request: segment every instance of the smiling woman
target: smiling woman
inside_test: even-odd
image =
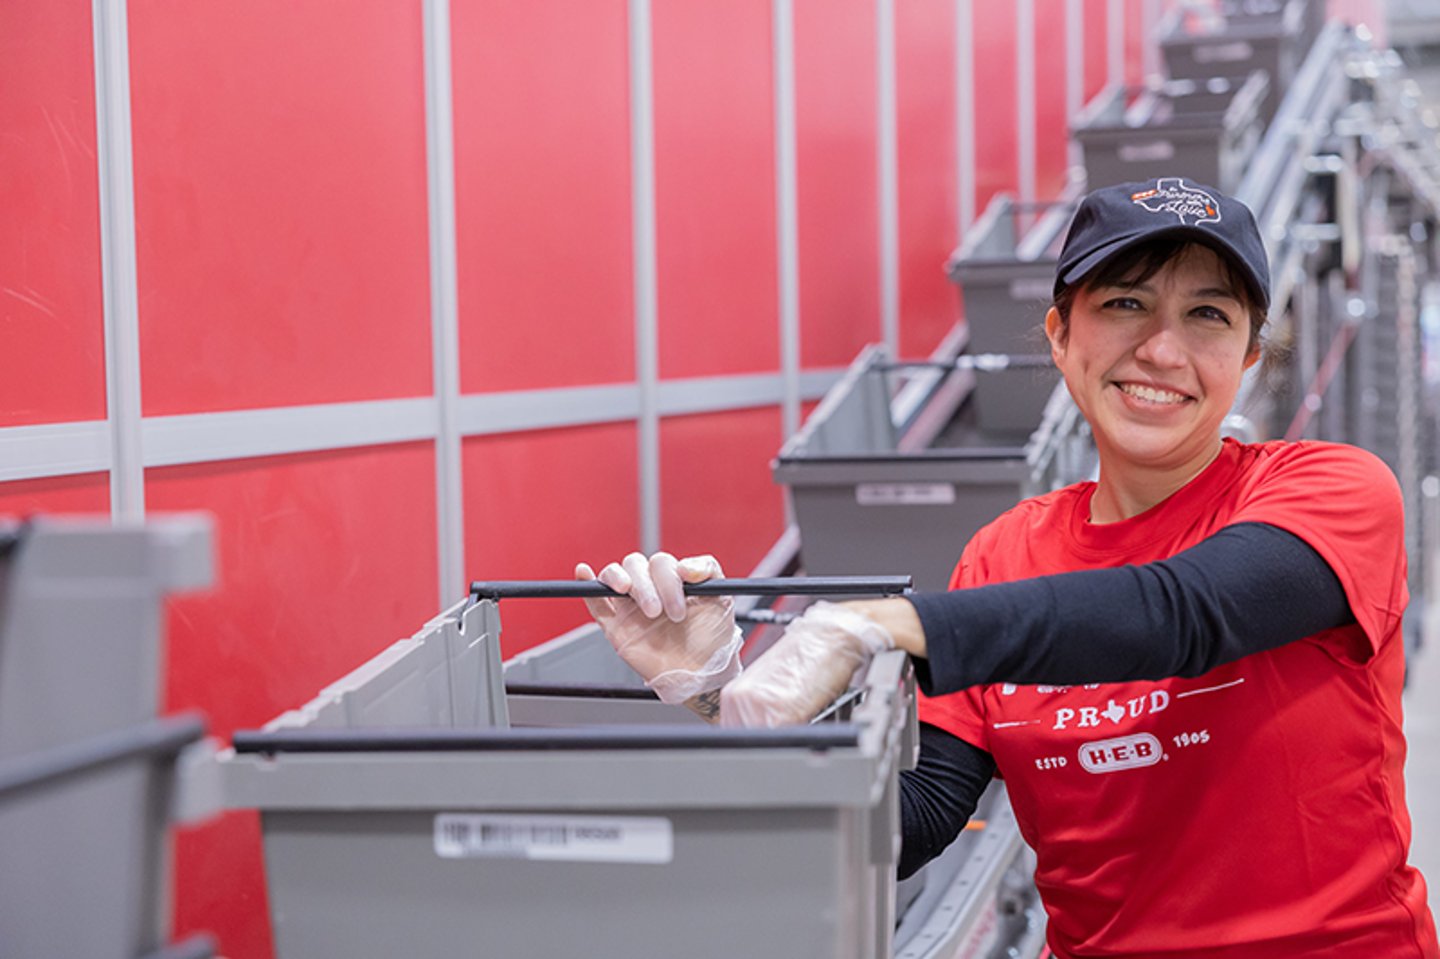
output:
[[[1065,290],[1063,304],[1051,307],[1045,321],[1055,363],[1064,376],[1068,390],[1090,425],[1101,464],[1101,484],[1091,503],[1092,522],[1112,522],[1132,517],[1159,503],[1200,473],[1221,452],[1220,426],[1232,406],[1244,372],[1258,359],[1247,297],[1227,275],[1235,271],[1207,246],[1171,239],[1163,265],[1152,266],[1139,256],[1116,257],[1129,262],[1103,270],[1106,275]]]
[[[1237,394],[1244,371],[1256,361],[1269,302],[1268,259],[1252,214],[1242,203],[1178,178],[1162,178],[1149,183],[1124,184],[1091,192],[1078,209],[1057,266],[1054,303],[1045,321],[1053,357],[1094,435],[1101,465],[1101,480],[1090,506],[1092,522],[1114,522],[1134,516],[1161,502],[1200,473],[1221,451],[1220,427]]]
[[[1101,462],[1099,477],[1023,501],[972,537],[945,593],[814,606],[738,677],[707,684],[699,706],[719,701],[719,722],[767,725],[806,721],[829,703],[876,650],[895,645],[917,657],[921,749],[917,768],[901,773],[902,877],[917,869],[958,836],[993,775],[1002,776],[1021,831],[1037,854],[1036,882],[1048,914],[1047,938],[1055,956],[1269,959],[1278,956],[1440,959],[1425,881],[1407,861],[1411,827],[1403,793],[1401,620],[1407,600],[1403,509],[1396,479],[1377,457],[1351,446],[1317,442],[1241,444],[1219,432],[1258,346],[1269,301],[1269,266],[1254,218],[1233,198],[1175,177],[1099,189],[1082,200],[1062,252],[1046,326],[1055,362],[1092,431]],[[626,623],[654,620],[674,637],[647,650],[646,680],[693,667],[695,639],[730,635],[704,615],[654,600],[705,574],[695,562],[634,554],[598,574],[613,588],[640,597]],[[614,645],[627,639],[601,621]]]

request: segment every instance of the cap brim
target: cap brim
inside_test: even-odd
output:
[[[1250,268],[1241,254],[1211,232],[1195,226],[1176,225],[1150,230],[1123,234],[1083,258],[1057,277],[1057,286],[1069,286],[1080,280],[1114,256],[1132,247],[1148,241],[1180,237],[1193,240],[1225,257],[1247,283],[1249,294],[1258,306],[1268,311],[1270,292],[1260,278]]]

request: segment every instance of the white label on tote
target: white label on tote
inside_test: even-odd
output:
[[[1019,278],[1011,281],[1009,285],[1009,293],[1011,301],[1020,302],[1038,301],[1047,303],[1053,298],[1053,278]]]
[[[1243,41],[1236,41],[1228,43],[1201,45],[1194,48],[1193,56],[1196,63],[1200,64],[1219,63],[1236,63],[1250,60],[1254,55],[1254,49],[1250,43]]]
[[[673,832],[670,820],[658,817],[601,817],[546,815],[512,815],[437,813],[434,825],[434,849],[440,858],[513,858],[544,861],[660,863],[670,863],[673,857]]]
[[[1151,142],[1129,143],[1120,145],[1117,151],[1118,158],[1126,163],[1165,161],[1173,159],[1176,151],[1172,141],[1166,140],[1156,140]]]
[[[856,485],[856,500],[859,505],[868,506],[945,505],[953,504],[956,500],[956,493],[953,484],[943,483],[869,483]]]

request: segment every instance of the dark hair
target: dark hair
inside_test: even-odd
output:
[[[1137,244],[1116,254],[1076,281],[1062,288],[1055,296],[1052,304],[1067,325],[1075,298],[1081,290],[1096,286],[1130,286],[1142,283],[1160,271],[1170,262],[1197,248],[1211,249],[1218,258],[1226,285],[1241,302],[1250,318],[1250,333],[1247,352],[1259,348],[1262,330],[1267,318],[1241,272],[1227,254],[1205,243],[1185,237],[1171,237]]]

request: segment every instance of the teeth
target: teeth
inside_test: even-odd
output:
[[[1129,395],[1154,403],[1177,403],[1182,402],[1187,398],[1182,394],[1153,388],[1141,385],[1125,383],[1120,385],[1120,389]]]

